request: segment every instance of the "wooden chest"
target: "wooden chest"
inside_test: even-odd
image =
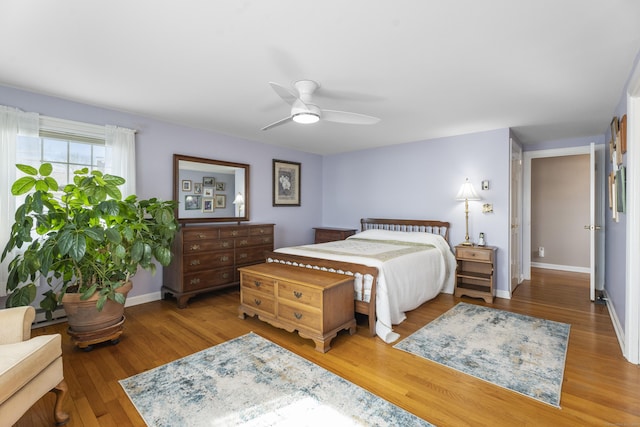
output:
[[[355,333],[356,325],[354,310],[354,297],[353,278],[340,274],[273,263],[266,263],[240,268],[241,282],[241,302],[239,308],[239,315],[243,320],[246,315],[257,315],[259,319],[291,332],[297,330],[300,336],[311,339],[315,342],[316,350],[324,353],[330,349],[330,343],[340,330],[348,329],[351,334]]]

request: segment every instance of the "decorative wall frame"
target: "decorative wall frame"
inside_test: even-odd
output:
[[[215,187],[216,191],[225,191],[226,187],[225,182],[216,182]]]
[[[193,183],[193,188],[194,194],[202,194],[202,183],[197,182],[199,183]]]
[[[214,199],[210,198],[204,198],[202,201],[202,211],[205,212],[214,212]]]
[[[218,194],[216,194],[214,198],[214,205],[216,209],[222,209],[226,208],[226,195]]]
[[[621,152],[622,154],[626,154],[627,150],[627,115],[625,114],[620,121],[619,131],[620,137]]]
[[[182,191],[185,192],[190,192],[192,189],[192,181],[190,180],[185,180],[187,179],[183,180],[182,181]]]
[[[215,178],[213,177],[203,177],[203,187],[214,187],[215,185]]]
[[[212,187],[204,187],[203,192],[203,196],[212,198],[214,195],[214,188]]]
[[[273,159],[273,206],[301,206],[301,163],[282,160]]]
[[[197,195],[188,195],[186,196],[185,197],[185,210],[199,210],[201,207],[201,196]]]

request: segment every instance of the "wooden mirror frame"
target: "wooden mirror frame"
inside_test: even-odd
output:
[[[178,221],[182,223],[225,222],[232,222],[249,221],[249,204],[250,200],[249,189],[250,165],[178,154],[173,154],[173,175],[174,183],[173,198],[177,203],[175,214]],[[227,175],[235,177],[216,182],[226,189],[217,191],[216,187],[205,187],[202,178],[220,176],[225,177]],[[239,207],[234,202],[238,193],[243,194],[244,204]],[[193,209],[186,209],[186,200],[191,195],[195,204]],[[205,188],[212,188],[210,198],[204,196]],[[196,193],[196,184],[201,184],[201,194]],[[220,209],[220,202],[224,200],[225,209]],[[223,213],[216,215],[216,208]],[[204,207],[204,200],[208,201]],[[216,199],[219,195],[222,199]],[[237,186],[243,187],[238,190]]]

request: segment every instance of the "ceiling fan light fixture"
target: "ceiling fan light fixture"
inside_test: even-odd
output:
[[[292,120],[300,124],[312,124],[318,122],[320,118],[319,115],[312,112],[299,112],[301,113],[297,113],[292,116]]]

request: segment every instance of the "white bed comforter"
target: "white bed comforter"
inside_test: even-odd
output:
[[[392,325],[401,323],[406,317],[405,312],[416,308],[425,302],[437,296],[439,292],[453,293],[455,265],[455,258],[448,244],[441,235],[418,232],[402,232],[382,230],[367,230],[342,241],[294,247],[280,248],[276,252],[362,264],[378,268],[379,272],[376,290],[376,332],[385,342],[390,343],[398,339],[399,335],[392,330]]]

